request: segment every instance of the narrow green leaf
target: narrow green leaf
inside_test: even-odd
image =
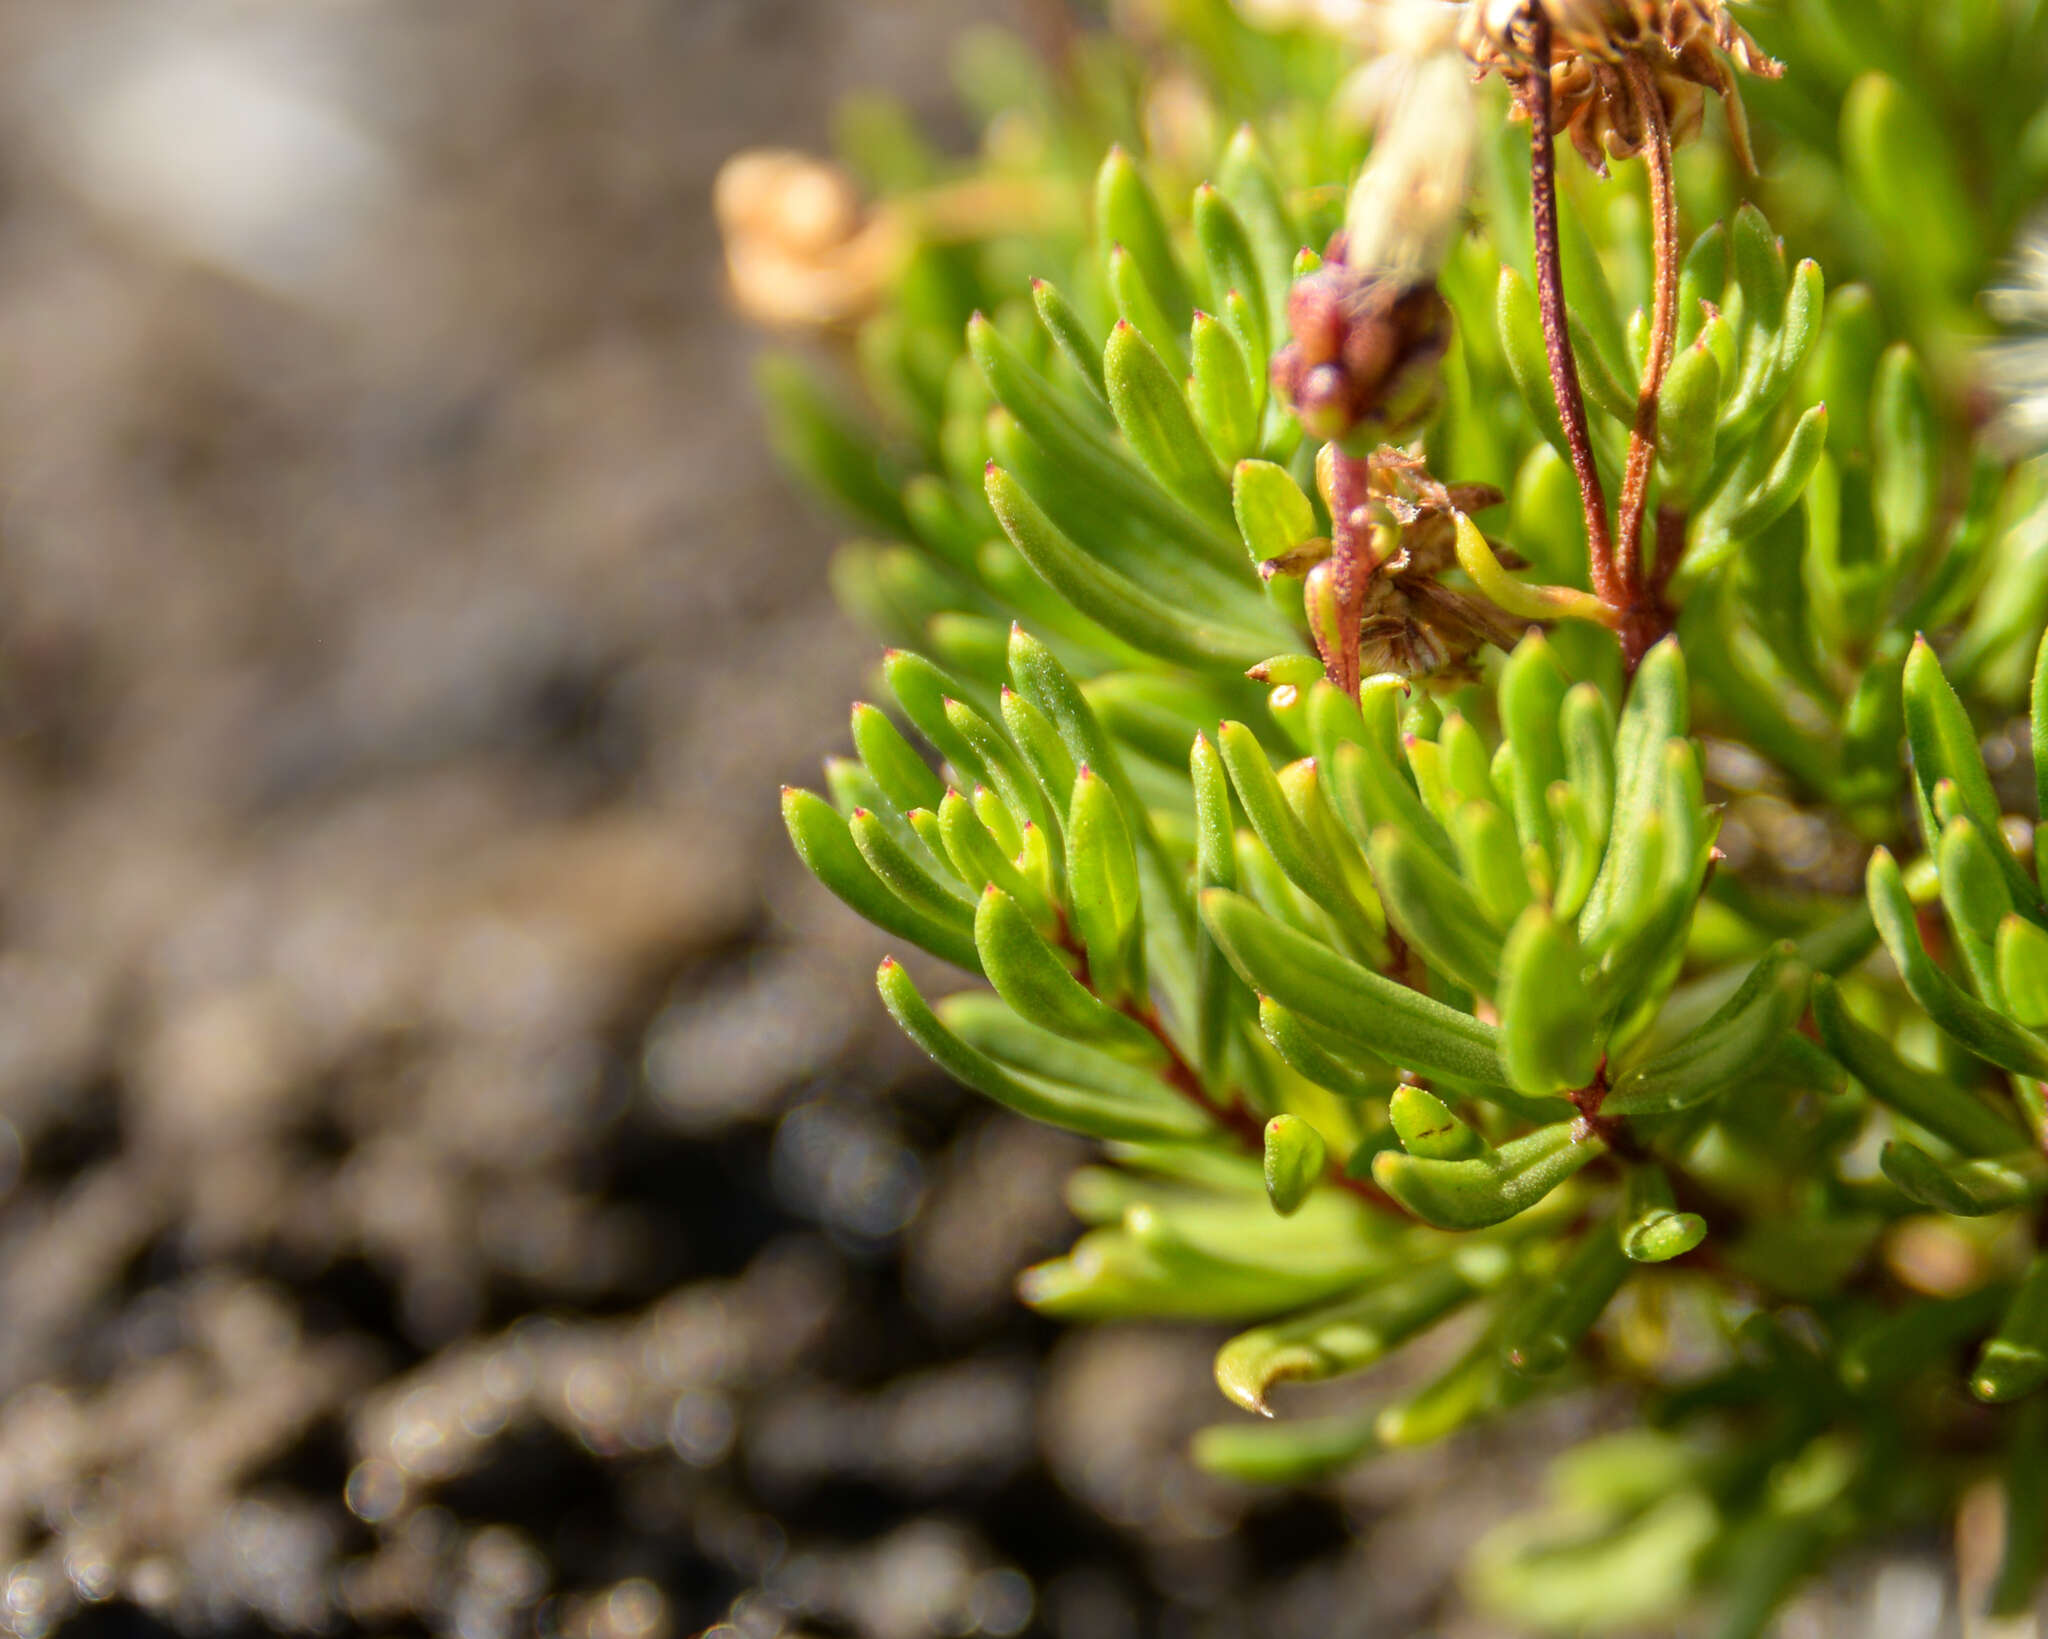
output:
[[[1538,1096],[1571,1092],[1591,1085],[1604,1048],[1597,1002],[1584,980],[1584,956],[1570,928],[1539,903],[1524,910],[1507,940],[1501,957],[1499,997],[1503,1062],[1517,1091]]]
[[[878,969],[877,984],[886,1007],[906,1034],[946,1072],[971,1089],[1018,1114],[1045,1124],[1099,1138],[1132,1141],[1193,1138],[1212,1130],[1205,1117],[1191,1105],[1151,1104],[1070,1088],[1010,1072],[948,1030],[926,1004],[905,970],[890,958]]]
[[[1344,883],[1337,862],[1319,838],[1292,810],[1281,782],[1254,732],[1240,722],[1223,722],[1218,729],[1217,745],[1237,796],[1254,830],[1291,881],[1341,927],[1362,928],[1368,920]]]
[[[1204,1472],[1243,1484],[1299,1486],[1347,1467],[1371,1454],[1377,1445],[1374,1413],[1363,1413],[1279,1422],[1213,1425],[1197,1431],[1190,1450],[1193,1460]]]
[[[1184,376],[1190,361],[1184,339],[1186,321],[1177,327],[1155,295],[1132,256],[1122,244],[1114,244],[1109,251],[1107,261],[1108,287],[1117,312],[1119,325],[1133,329],[1159,357],[1165,369]],[[1105,356],[1105,383],[1108,384],[1108,362]]]
[[[1317,520],[1312,502],[1285,468],[1266,460],[1243,460],[1233,470],[1233,511],[1242,537],[1253,560],[1263,562],[1283,558],[1316,535]]]
[[[1382,827],[1373,834],[1369,854],[1376,884],[1391,922],[1431,965],[1477,996],[1493,997],[1500,986],[1502,940],[1463,881],[1431,852],[1393,827]]]
[[[1809,408],[1797,421],[1771,466],[1725,515],[1716,502],[1701,516],[1699,548],[1705,553],[1718,556],[1722,541],[1738,545],[1758,538],[1797,504],[1818,465],[1827,445],[1829,422],[1828,406],[1820,403]]]
[[[1057,529],[1008,472],[992,465],[985,476],[988,498],[1011,541],[1042,577],[1081,611],[1139,650],[1198,669],[1222,667],[1243,671],[1275,648],[1274,637],[1197,620],[1086,554]]]
[[[1239,973],[1254,990],[1348,1040],[1357,1040],[1382,1058],[1423,1074],[1444,1074],[1494,1086],[1505,1085],[1497,1050],[1497,1033],[1491,1027],[1380,976],[1282,924],[1236,893],[1213,888],[1201,896],[1202,917]]]
[[[1489,1148],[1478,1132],[1461,1120],[1443,1102],[1424,1089],[1405,1084],[1395,1089],[1389,1101],[1389,1120],[1406,1153],[1428,1160],[1461,1161],[1483,1156]]]
[[[1078,768],[1051,720],[1025,696],[1006,684],[1000,692],[1000,711],[1006,730],[1049,801],[1064,801],[1069,799]],[[1008,638],[1005,633],[1005,665],[1007,669]]]
[[[1206,516],[1227,522],[1230,518],[1230,495],[1222,470],[1204,440],[1175,375],[1136,326],[1121,320],[1112,330],[1104,354],[1104,374],[1112,410],[1123,433],[1143,464],[1165,487]]]
[[[971,939],[975,906],[963,887],[949,886],[926,869],[873,812],[862,807],[849,816],[849,829],[857,848],[877,877],[899,898],[919,912]]]
[[[1184,1019],[1195,1013],[1195,920],[1181,860],[1164,846],[1114,740],[1106,733],[1079,686],[1048,648],[1018,626],[1012,626],[1009,657],[1012,686],[1051,721],[1071,757],[1107,780],[1119,799],[1139,853],[1147,911],[1148,965],[1172,1015]]]
[[[1822,975],[1813,985],[1812,1010],[1824,1044],[1875,1099],[1969,1156],[2003,1156],[2026,1147],[2028,1137],[2017,1124],[1970,1093],[1939,1076],[1904,1061],[1886,1041],[1852,1017],[1833,980]]]
[[[1372,1172],[1380,1187],[1424,1222],[1446,1229],[1477,1229],[1504,1222],[1533,1207],[1574,1174],[1607,1151],[1606,1143],[1595,1135],[1578,1136],[1576,1122],[1565,1121],[1544,1127],[1474,1159],[1459,1161],[1430,1160],[1388,1150],[1374,1158]]]
[[[1464,798],[1496,806],[1501,798],[1493,784],[1490,771],[1491,754],[1478,730],[1461,714],[1455,712],[1446,716],[1436,739],[1442,751],[1443,768],[1447,784]]]
[[[1503,266],[1498,283],[1495,313],[1498,335],[1513,379],[1540,434],[1565,460],[1570,457],[1551,387],[1540,313],[1536,296],[1526,280],[1513,267]]]
[[[1761,387],[1773,360],[1776,336],[1790,284],[1783,245],[1756,206],[1746,203],[1737,209],[1729,236],[1734,283],[1740,295],[1739,337],[1742,365],[1729,408],[1730,427],[1747,428],[1760,419],[1763,406],[1758,401]]]
[[[1212,743],[1197,733],[1189,756],[1195,806],[1196,836],[1196,892],[1212,888],[1235,890],[1238,882],[1235,849],[1235,829],[1226,771]],[[1230,1074],[1230,1047],[1239,1010],[1238,980],[1205,924],[1197,928],[1196,951],[1198,998],[1197,1060],[1207,1085],[1217,1088]]]
[[[2034,1608],[2048,1564],[2048,1400],[2030,1399],[2018,1414],[2009,1446],[2005,1482],[2005,1545],[2000,1567],[1992,1590],[1989,1614],[1997,1618],[2023,1618]]]
[[[1884,1172],[1909,1198],[1928,1208],[1960,1217],[1980,1217],[2029,1205],[2048,1192],[2048,1163],[2036,1153],[2024,1151],[1998,1158],[1944,1164],[1910,1142],[1899,1140],[1887,1144],[1879,1157]]]
[[[1071,919],[1087,955],[1091,979],[1098,994],[1110,1005],[1145,1000],[1142,906],[1136,852],[1120,804],[1107,782],[1082,765],[1074,782],[1067,826],[1067,883]]]
[[[1208,270],[1211,288],[1219,294],[1235,290],[1244,298],[1255,321],[1257,341],[1256,356],[1262,360],[1271,353],[1275,333],[1267,328],[1269,311],[1264,275],[1245,227],[1222,190],[1206,182],[1196,189],[1193,202],[1193,219],[1196,239]]]
[[[1759,961],[1730,1000],[1689,1038],[1620,1076],[1601,1105],[1604,1114],[1638,1116],[1673,1114],[1701,1103],[1754,1074],[1771,1057],[1806,1009],[1812,975],[1789,941],[1778,944]]]
[[[2007,1012],[1998,980],[1998,964],[1995,952],[2001,923],[2014,916],[2012,901],[1997,856],[2005,844],[1988,842],[1972,820],[1959,816],[1945,824],[1936,848],[1942,900],[1965,971],[1978,996],[1996,1009]],[[1943,781],[1943,790],[1954,789]]]
[[[1234,288],[1226,291],[1221,301],[1222,317],[1244,358],[1256,414],[1263,416],[1270,407],[1269,379],[1270,355],[1266,348],[1262,321],[1247,298]],[[1284,425],[1273,441],[1284,448],[1286,436]]]
[[[1328,1145],[1317,1130],[1295,1115],[1282,1113],[1269,1120],[1264,1129],[1263,1171],[1267,1194],[1275,1210],[1284,1217],[1296,1213],[1321,1178],[1328,1159]]]
[[[1828,297],[1823,325],[1803,383],[1807,397],[1829,404],[1837,431],[1837,453],[1845,465],[1865,466],[1870,452],[1872,386],[1887,333],[1875,296],[1866,285],[1852,284],[1836,289]]]
[[[901,477],[890,471],[878,445],[821,387],[809,368],[791,356],[772,354],[763,359],[756,378],[767,413],[770,437],[780,461],[814,489],[864,523],[891,537],[909,532],[897,487]]]
[[[1584,394],[1590,405],[1624,425],[1632,425],[1635,415],[1638,389],[1624,382],[1615,362],[1610,359],[1579,312],[1568,308],[1567,317]]]
[[[1377,734],[1367,733],[1362,742],[1338,743],[1327,765],[1331,805],[1354,842],[1369,851],[1376,832],[1389,828],[1422,844],[1449,871],[1457,868],[1456,846],[1426,806],[1402,763],[1395,760]]]
[[[1638,1263],[1665,1263],[1696,1248],[1706,1236],[1707,1225],[1700,1215],[1678,1211],[1668,1175],[1652,1162],[1629,1168],[1622,1210],[1617,1221],[1618,1241],[1625,1258]]]
[[[1686,508],[1696,503],[1714,464],[1722,385],[1720,362],[1703,337],[1681,351],[1672,364],[1659,397],[1658,430],[1658,457],[1668,500]]]
[[[1939,1026],[1972,1053],[2019,1075],[2048,1078],[2048,1044],[1964,992],[1930,959],[1921,942],[1911,901],[1899,868],[1888,851],[1880,847],[1871,858],[1866,880],[1874,919],[1910,994]]]
[[[1698,236],[1686,253],[1681,266],[1678,307],[1679,326],[1678,341],[1680,347],[1690,346],[1707,320],[1703,304],[1720,305],[1727,284],[1728,238],[1726,229],[1719,223],[1714,223]]]
[[[1501,809],[1489,800],[1455,799],[1448,821],[1463,876],[1493,928],[1505,933],[1532,901],[1531,883],[1522,863],[1520,843],[1513,826]],[[1506,959],[1502,964],[1503,983],[1512,983]]]
[[[1518,784],[1514,798],[1516,826],[1523,843],[1541,845],[1554,859],[1556,843],[1546,803],[1549,787],[1567,775],[1561,727],[1565,698],[1572,685],[1552,647],[1539,630],[1527,635],[1516,647],[1502,671],[1498,689],[1498,703],[1504,737],[1514,748]]]
[[[1966,709],[1948,681],[1930,644],[1917,637],[1904,665],[1903,705],[1924,834],[1932,846],[1939,835],[1938,825],[1931,822],[1935,787],[1943,780],[1953,781],[1963,810],[1989,841],[1997,841],[1992,851],[2015,904],[2025,914],[2040,910],[2039,889],[2002,841],[2001,806],[1984,763],[1977,736]]]
[[[959,679],[911,650],[891,649],[884,654],[882,677],[907,718],[952,767],[962,784],[991,784],[990,770],[980,756],[952,724],[945,709],[947,700],[973,698],[973,691]]]
[[[1389,1448],[1402,1449],[1434,1443],[1526,1398],[1530,1390],[1527,1380],[1505,1371],[1495,1331],[1488,1331],[1445,1373],[1413,1394],[1382,1408],[1373,1426],[1380,1441]]]
[[[1594,684],[1582,681],[1567,692],[1560,717],[1561,736],[1568,781],[1580,799],[1592,834],[1601,848],[1606,844],[1616,793],[1615,744],[1618,731],[1614,712],[1604,693]]]
[[[969,349],[989,388],[1046,455],[1075,480],[1098,491],[1101,511],[1126,510],[1190,557],[1238,575],[1244,572],[1243,553],[1232,532],[1198,516],[1163,489],[1140,465],[1103,437],[1100,426],[1068,404],[1061,393],[1027,362],[991,322],[978,315],[968,326]]]
[[[1910,345],[1899,343],[1890,348],[1881,359],[1873,392],[1871,505],[1884,555],[1895,563],[1920,551],[1933,535],[1940,488],[1940,438],[1932,388],[1925,369]]]
[[[871,705],[857,701],[852,709],[852,737],[855,749],[885,797],[902,813],[914,808],[936,808],[944,793],[944,783],[886,715]]]
[[[1021,820],[999,794],[984,785],[976,785],[970,799],[972,808],[1003,854],[1017,863],[1020,870],[1025,869],[1021,857],[1025,846],[1024,831],[1030,822],[1028,816]]]
[[[1995,947],[1995,961],[1999,992],[2010,1015],[2022,1025],[2035,1030],[2048,1028],[2048,933],[2015,914],[2006,916],[1998,926]]]
[[[1276,173],[1249,125],[1241,126],[1226,148],[1217,179],[1221,191],[1241,222],[1260,269],[1267,337],[1277,339],[1286,332],[1286,304],[1292,281],[1292,264],[1303,237],[1291,214]]]
[[[1016,900],[992,885],[984,892],[976,912],[975,943],[984,970],[999,995],[1027,1021],[1077,1040],[1098,1043],[1147,1061],[1160,1058],[1160,1046],[1143,1025],[1108,1006],[1082,986],[1032,924]]]
[[[1925,1300],[1907,1304],[1871,1324],[1841,1347],[1837,1357],[1838,1374],[1845,1387],[1871,1397],[1888,1395],[1918,1373],[1931,1369],[1996,1320],[2009,1300],[2010,1287],[1991,1284],[1955,1298]]]
[[[968,990],[943,999],[934,1009],[939,1019],[965,1043],[1014,1072],[1044,1083],[1118,1102],[1191,1132],[1187,1117],[1196,1113],[1194,1105],[1163,1082],[1156,1071],[1022,1020],[1000,996],[985,990]]]
[[[1685,736],[1688,718],[1686,665],[1676,639],[1667,638],[1652,649],[1639,667],[1617,733],[1614,762],[1616,787],[1609,846],[1578,926],[1581,942],[1590,950],[1602,949],[1619,927],[1618,917],[1624,903],[1643,889],[1650,822],[1660,804],[1664,778],[1662,755],[1668,741]]]
[[[1033,300],[1042,324],[1058,349],[1102,401],[1107,404],[1107,391],[1102,368],[1101,344],[1092,337],[1080,315],[1056,286],[1043,279],[1033,279],[1032,284]]]
[[[1845,172],[1856,199],[1886,238],[1913,245],[1915,255],[1901,264],[1915,275],[1916,293],[1931,304],[1954,294],[1955,286],[1985,255],[1982,237],[1945,124],[1917,91],[1880,72],[1866,72],[1850,87],[1842,105],[1840,142]]]
[[[2037,802],[2036,815],[2038,821],[2048,821],[2048,633],[2044,633],[2037,655],[2030,693],[2032,758]],[[2048,852],[2036,847],[2036,880],[2048,887]]]
[[[1328,1306],[1238,1335],[1225,1344],[1216,1357],[1216,1380],[1226,1396],[1248,1410],[1267,1414],[1270,1391],[1279,1383],[1321,1381],[1368,1367],[1470,1299],[1474,1288],[1451,1266],[1441,1265],[1405,1275]]]
[[[1061,823],[1059,801],[1048,796],[1005,733],[964,701],[948,697],[941,706],[953,731],[969,746],[986,772],[986,781],[1019,823],[1034,823],[1048,830],[1056,841],[1060,835]]]
[[[1515,1308],[1503,1324],[1499,1346],[1509,1368],[1527,1377],[1545,1376],[1563,1366],[1619,1290],[1631,1267],[1612,1221],[1590,1224],[1572,1251],[1546,1280],[1539,1283]]]
[[[1532,621],[1574,619],[1612,627],[1620,618],[1593,594],[1562,586],[1541,585],[1517,580],[1507,572],[1485,537],[1463,512],[1455,515],[1456,545],[1458,562],[1488,599],[1511,615]]]
[[[1583,800],[1575,786],[1561,783],[1552,787],[1548,799],[1559,850],[1551,899],[1554,912],[1562,918],[1577,919],[1594,884],[1603,856],[1605,840],[1587,814]]]
[[[1190,347],[1192,371],[1188,400],[1210,454],[1226,469],[1256,450],[1259,436],[1258,411],[1248,359],[1229,329],[1219,320],[1198,311],[1193,322]]]
[[[1340,1054],[1304,1017],[1264,996],[1259,1001],[1260,1028],[1285,1064],[1310,1082],[1349,1100],[1384,1098],[1395,1085],[1395,1071],[1362,1049],[1348,1047]]]
[[[966,884],[979,896],[993,886],[1026,906],[1035,925],[1048,930],[1057,925],[1052,906],[1042,888],[1030,878],[1004,850],[971,800],[950,789],[937,812],[937,828],[944,852]]]
[[[1119,146],[1111,148],[1098,173],[1096,187],[1096,221],[1099,242],[1104,246],[1121,245],[1126,249],[1167,319],[1179,329],[1186,329],[1193,308],[1192,298],[1156,198],[1128,152]]]
[[[981,968],[972,938],[904,902],[874,872],[854,842],[849,821],[815,794],[795,788],[783,788],[782,805],[785,826],[801,859],[826,887],[868,921],[938,957],[974,972]]]

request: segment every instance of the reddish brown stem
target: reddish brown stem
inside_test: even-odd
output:
[[[1329,570],[1338,610],[1337,655],[1324,657],[1333,682],[1356,700],[1362,683],[1361,636],[1366,582],[1374,566],[1370,535],[1371,464],[1367,459],[1350,455],[1331,446],[1327,502],[1332,512],[1332,553]]]
[[[1604,489],[1594,458],[1586,409],[1566,312],[1557,199],[1551,71],[1551,23],[1541,6],[1530,9],[1533,65],[1518,90],[1532,126],[1532,210],[1535,270],[1550,378],[1564,435],[1580,490],[1588,545],[1590,577],[1595,594],[1617,611],[1627,608],[1627,591],[1617,569]]]
[[[1238,1094],[1225,1101],[1211,1097],[1199,1075],[1166,1030],[1155,1008],[1127,999],[1119,1010],[1143,1026],[1154,1038],[1166,1057],[1162,1080],[1207,1115],[1242,1145],[1261,1156],[1265,1148],[1264,1125]],[[1328,1182],[1387,1214],[1407,1218],[1407,1212],[1369,1180],[1348,1176],[1341,1162],[1333,1158],[1327,1173]],[[1073,936],[1061,916],[1057,943],[1077,961],[1077,981],[1094,994],[1085,948]]]
[[[1168,1085],[1196,1105],[1247,1148],[1262,1155],[1265,1146],[1264,1123],[1236,1096],[1226,1104],[1208,1095],[1198,1074],[1166,1032],[1156,1010],[1127,1002],[1122,1010],[1151,1033],[1166,1055],[1167,1063],[1163,1076]],[[1326,1176],[1329,1182],[1377,1208],[1394,1215],[1406,1217],[1404,1210],[1369,1180],[1352,1177],[1345,1172],[1342,1164],[1333,1157]]]
[[[1662,100],[1649,67],[1637,57],[1624,54],[1622,67],[1649,138],[1644,151],[1654,227],[1655,293],[1650,341],[1629,448],[1622,500],[1619,570],[1628,595],[1632,626],[1646,625],[1639,609],[1647,594],[1643,558],[1643,537],[1650,481],[1658,448],[1658,405],[1675,343],[1679,273],[1679,229],[1669,128]]]

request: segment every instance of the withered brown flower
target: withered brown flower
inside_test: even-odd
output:
[[[1529,624],[1475,593],[1443,585],[1439,577],[1456,566],[1456,516],[1498,506],[1503,496],[1489,485],[1441,483],[1429,473],[1421,457],[1390,446],[1357,458],[1329,445],[1318,459],[1318,483],[1333,520],[1333,539],[1313,541],[1264,567],[1265,573],[1302,574],[1311,627],[1331,681],[1355,695],[1363,676],[1391,673],[1448,684],[1469,679],[1479,650],[1489,643],[1505,649],[1520,639]],[[1520,560],[1503,551],[1503,563],[1519,567]]]
[[[1332,240],[1323,267],[1296,282],[1289,295],[1288,318],[1292,339],[1275,354],[1270,372],[1274,389],[1293,409],[1310,435],[1326,441],[1360,435],[1373,440],[1409,437],[1434,409],[1441,387],[1439,368],[1452,336],[1450,310],[1432,280],[1408,278],[1346,263],[1344,234]]]
[[[721,169],[714,188],[714,210],[724,238],[730,287],[737,306],[756,323],[787,329],[825,328],[855,322],[873,311],[905,244],[901,225],[883,213],[866,210],[851,179],[838,168],[804,154],[781,150],[751,150],[731,157]]]
[[[1570,135],[1582,159],[1604,175],[1608,158],[1632,158],[1649,139],[1650,127],[1621,65],[1630,56],[1646,67],[1660,99],[1673,144],[1692,138],[1701,128],[1708,91],[1724,98],[1734,145],[1745,168],[1753,168],[1743,108],[1731,66],[1766,79],[1782,76],[1783,66],[1763,53],[1720,0],[1473,0],[1466,17],[1462,44],[1482,76],[1491,70],[1518,81],[1534,66],[1533,23],[1539,6],[1551,25],[1551,79],[1557,129]]]

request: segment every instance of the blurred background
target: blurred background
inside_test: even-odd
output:
[[[1014,1304],[1015,1268],[1065,1242],[1066,1141],[970,1107],[900,1045],[868,987],[877,939],[799,872],[773,819],[776,783],[812,776],[873,656],[824,588],[829,531],[771,466],[748,383],[752,339],[724,304],[710,182],[728,152],[762,142],[817,149],[842,91],[885,85],[962,143],[944,64],[964,28],[1028,20],[1021,0],[10,0],[0,11],[0,1537],[0,1627],[13,1635],[248,1632],[791,1638],[1477,1635],[1445,1590],[1460,1546],[1534,1490],[1537,1446],[1600,1415],[1571,1401],[1470,1447],[1403,1457],[1312,1498],[1257,1497],[1196,1474],[1184,1439],[1220,1414],[1200,1328],[1054,1332]],[[1939,1631],[1943,1578],[1932,1546],[1843,1597],[1892,1639]]]

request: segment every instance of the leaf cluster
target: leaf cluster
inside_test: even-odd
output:
[[[1082,172],[1102,128],[1131,139],[1131,73],[1085,57],[1064,84],[986,71],[982,108],[1035,130],[1034,174],[1072,200],[1074,231],[919,246],[851,349],[867,409],[850,412],[813,368],[779,359],[765,377],[776,438],[791,464],[869,532],[834,567],[840,596],[893,644],[820,793],[785,791],[784,822],[817,878],[894,940],[981,981],[943,999],[894,957],[877,974],[889,1013],[944,1071],[1000,1107],[1102,1141],[1067,1193],[1082,1232],[1067,1254],[1023,1274],[1025,1301],[1064,1320],[1159,1316],[1238,1326],[1215,1360],[1228,1399],[1268,1414],[1299,1385],[1351,1376],[1441,1328],[1451,1364],[1418,1387],[1293,1421],[1221,1423],[1198,1443],[1204,1464],[1252,1481],[1291,1482],[1451,1434],[1567,1385],[1600,1385],[1642,1406],[1640,1429],[1578,1447],[1553,1475],[1554,1505],[1478,1546],[1472,1591],[1533,1629],[1640,1625],[1711,1592],[1728,1637],[1760,1632],[1803,1576],[1858,1539],[1939,1519],[1984,1474],[2001,1475],[2012,1529],[1993,1602],[2011,1612],[2035,1596],[2048,1551],[2048,1258],[2038,1234],[2048,1177],[2048,909],[2031,826],[2012,818],[2013,741],[1994,731],[2048,625],[2043,472],[1983,446],[1957,411],[1953,356],[1891,313],[1983,276],[1983,258],[1929,271],[1870,248],[1873,167],[1904,164],[1897,90],[1925,78],[1907,10],[1850,31],[1835,0],[1794,0],[1771,27],[1793,73],[1756,103],[1846,178],[1835,214],[1793,221],[1857,277],[1829,289],[1751,204],[1723,211],[1682,256],[1672,365],[1656,396],[1654,593],[1676,629],[1630,665],[1590,591],[1587,531],[1506,145],[1486,156],[1478,214],[1441,269],[1456,328],[1413,458],[1505,506],[1453,520],[1443,586],[1524,635],[1436,674],[1328,681],[1324,616],[1300,580],[1344,532],[1316,446],[1267,385],[1295,279],[1315,270],[1357,155],[1296,37],[1251,37],[1221,3],[1182,7],[1179,49],[1209,85],[1214,138],[1140,161],[1135,141]],[[1642,419],[1653,305],[1633,211],[1574,191],[1563,272],[1596,469],[1616,493]],[[1744,778],[1797,803],[1869,861],[1861,893],[1729,861],[1716,844]],[[1956,8],[1943,73],[2008,39],[1976,0]],[[2035,671],[2033,765],[2048,816],[2048,668]],[[2007,132],[2015,113],[1994,99],[1962,133]]]

